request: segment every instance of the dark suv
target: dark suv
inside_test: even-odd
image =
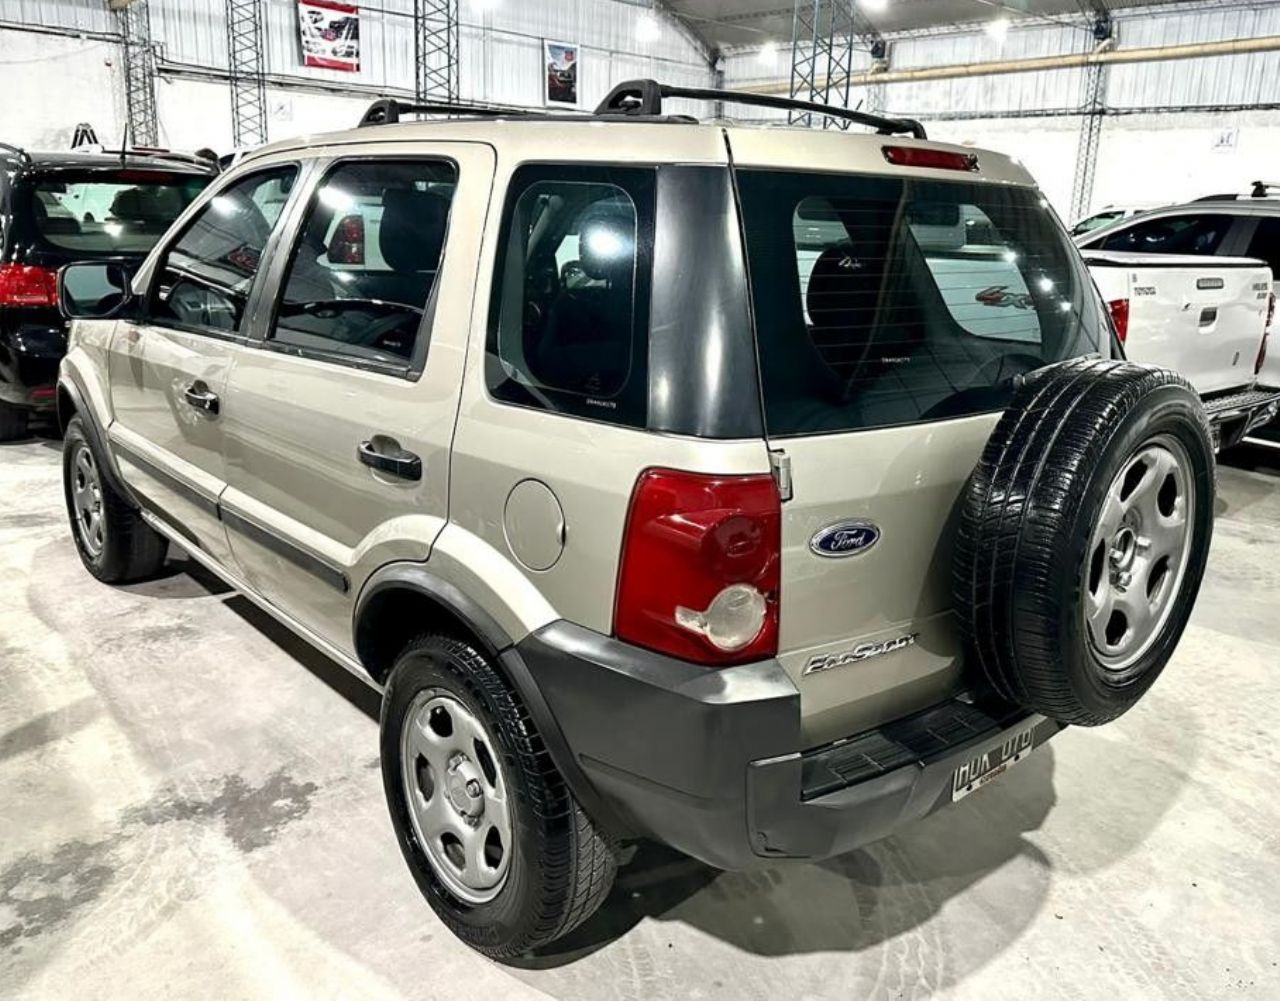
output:
[[[0,403],[0,441],[24,435],[31,411],[54,410],[58,365],[66,350],[66,327],[57,307],[56,274],[63,265],[78,260],[112,260],[131,269],[142,261],[156,241],[217,172],[216,164],[174,154],[140,153],[115,154],[78,152],[36,153],[0,144]]]

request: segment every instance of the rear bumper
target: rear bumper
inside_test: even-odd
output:
[[[65,327],[56,312],[41,308],[0,308],[0,402],[40,410],[52,410],[56,405],[56,385],[60,362],[66,351]]]
[[[656,655],[562,621],[531,634],[515,648],[545,700],[578,776],[590,789],[574,791],[586,802],[603,802],[618,833],[653,837],[711,865],[738,870],[781,858],[816,860],[840,854],[880,838],[950,802],[952,774],[957,767],[1031,725],[1038,745],[1053,736],[1062,725],[1008,706],[976,706],[955,699],[880,728],[807,751],[802,750],[799,695],[792,681],[774,660],[717,671]]]
[[[1268,389],[1258,389],[1213,397],[1204,400],[1204,405],[1213,431],[1215,448],[1219,450],[1232,447],[1253,430],[1274,420],[1280,410],[1280,391]]]

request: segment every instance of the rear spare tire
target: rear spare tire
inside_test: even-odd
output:
[[[953,577],[954,597],[968,656],[1000,695],[1038,713],[1070,724],[1099,725],[1124,714],[1147,691],[1168,661],[1188,621],[1203,576],[1213,525],[1214,459],[1208,425],[1199,396],[1176,373],[1122,362],[1081,359],[1046,367],[1025,380],[992,435],[962,497]]]

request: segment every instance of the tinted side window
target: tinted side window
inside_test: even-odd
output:
[[[631,426],[645,426],[647,415],[647,329],[652,250],[654,178],[650,169],[537,167],[518,170],[510,187],[495,277],[486,360],[487,385],[496,399]]]
[[[1270,266],[1274,281],[1280,281],[1280,218],[1264,217],[1259,220],[1254,235],[1244,256],[1263,260]]]
[[[303,351],[404,368],[413,354],[426,306],[440,267],[458,171],[451,162],[426,160],[378,161],[340,163],[330,171],[315,191],[286,274],[271,341]]]
[[[1171,216],[1143,221],[1108,236],[1097,244],[1098,249],[1118,251],[1214,255],[1233,224],[1233,217],[1227,214]]]
[[[149,318],[154,322],[224,333],[240,333],[244,308],[266,244],[278,221],[297,174],[297,166],[289,165],[251,175],[216,193],[163,256],[149,307]]]

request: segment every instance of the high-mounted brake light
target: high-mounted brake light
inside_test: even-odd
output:
[[[890,163],[899,166],[968,171],[973,172],[979,169],[978,157],[974,154],[925,148],[894,146],[883,146],[882,150],[886,160]]]
[[[624,539],[615,610],[615,634],[621,639],[679,658],[713,666],[725,666],[773,656],[777,652],[780,584],[781,500],[771,475],[717,476],[654,468],[639,476],[632,498]]]
[[[1130,312],[1130,302],[1127,298],[1108,301],[1107,305],[1117,336],[1122,343],[1126,343]]]
[[[53,269],[31,265],[7,264],[0,266],[0,306],[51,306],[57,304],[57,272]]]

